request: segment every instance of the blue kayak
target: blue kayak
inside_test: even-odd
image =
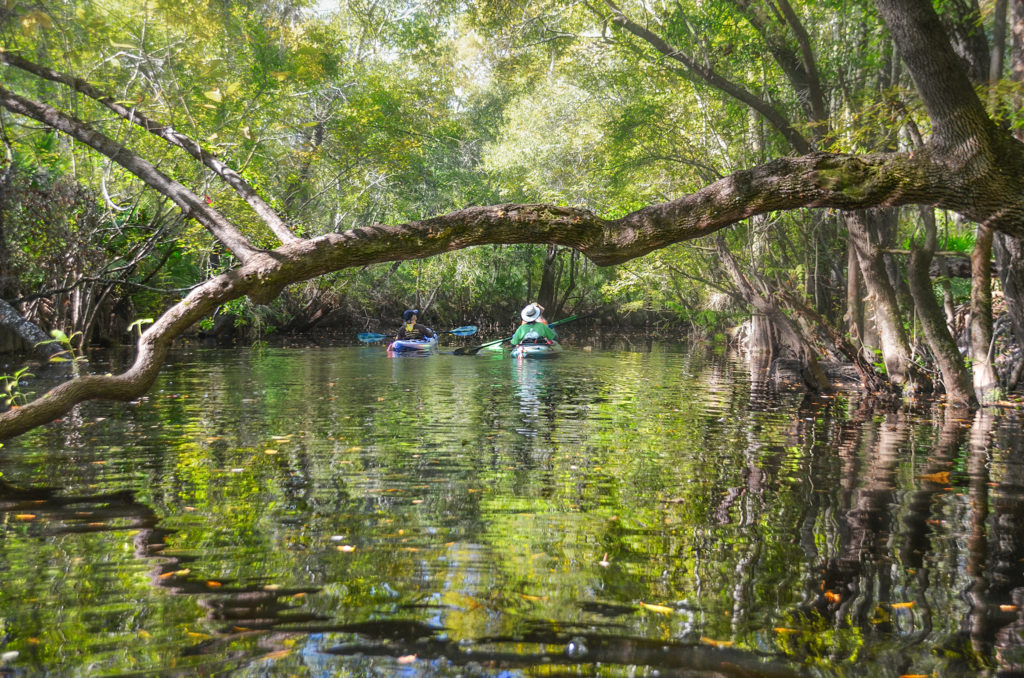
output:
[[[391,343],[387,348],[388,354],[405,353],[424,353],[429,352],[436,348],[438,343],[436,333],[434,337],[414,340],[397,340]]]
[[[514,347],[511,353],[511,357],[518,358],[527,358],[550,357],[558,354],[563,350],[559,342],[542,340],[537,342],[529,342],[525,341]]]

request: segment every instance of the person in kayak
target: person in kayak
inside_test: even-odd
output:
[[[419,310],[414,309],[408,309],[403,314],[403,324],[398,331],[396,337],[397,340],[417,340],[427,338],[433,338],[435,335],[433,331],[425,326],[417,322]]]
[[[543,309],[539,304],[531,303],[522,309],[521,314],[523,322],[517,330],[510,341],[514,346],[523,342],[530,343],[550,343],[557,339],[557,335],[553,329],[548,326],[547,322],[543,317]]]

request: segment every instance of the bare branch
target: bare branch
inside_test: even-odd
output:
[[[24,70],[41,78],[63,84],[71,89],[95,100],[122,118],[163,139],[168,143],[184,150],[215,173],[238,193],[253,209],[283,243],[297,239],[281,218],[234,169],[226,165],[188,136],[179,133],[169,126],[155,122],[136,110],[122,105],[84,80],[35,64],[9,52],[0,52],[0,63]]]
[[[93,129],[84,122],[44,104],[26,99],[0,86],[0,105],[13,112],[35,119],[56,130],[63,132],[107,156],[141,179],[148,185],[174,201],[187,216],[194,218],[204,226],[242,262],[261,251],[253,246],[238,229],[216,210],[210,207],[183,185],[165,175],[153,165],[122,145]]]

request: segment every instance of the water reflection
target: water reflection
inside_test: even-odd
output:
[[[1024,592],[1024,459],[1020,414],[1010,411],[880,410],[853,394],[811,401],[794,394],[751,396],[744,366],[691,353],[567,352],[554,361],[513,361],[497,355],[388,359],[382,351],[357,348],[182,354],[145,399],[134,407],[87,405],[63,422],[8,444],[0,461],[0,656],[7,657],[0,673],[177,673],[245,671],[264,674],[452,675],[555,671],[578,676],[690,671],[734,675],[1009,675],[1024,670],[1021,604]]]

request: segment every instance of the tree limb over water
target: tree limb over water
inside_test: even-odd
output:
[[[114,102],[78,79],[38,67],[23,59],[0,56],[4,64],[67,86],[106,105],[109,110],[192,155],[216,173],[250,204],[284,244],[272,250],[259,249],[237,226],[192,191],[125,146],[65,112],[0,87],[0,106],[67,134],[120,164],[196,219],[241,262],[237,268],[203,283],[172,307],[140,337],[134,365],[121,375],[80,377],[60,385],[25,406],[0,414],[0,439],[12,437],[64,415],[72,406],[90,399],[132,400],[147,392],[156,377],[171,341],[226,301],[246,296],[258,303],[269,303],[288,285],[345,268],[383,262],[421,258],[480,244],[549,243],[575,248],[600,265],[618,264],[667,246],[705,236],[754,215],[801,208],[862,209],[913,204],[930,205],[959,212],[970,219],[1017,238],[1024,238],[1024,147],[988,118],[941,30],[930,4],[921,0],[878,0],[878,5],[915,80],[935,128],[927,146],[914,152],[849,155],[818,152],[777,159],[719,180],[685,197],[649,206],[616,219],[605,219],[585,209],[541,204],[511,204],[467,208],[441,216],[395,225],[374,225],[307,239],[295,238],[261,200],[254,202],[248,185],[186,137]]]

